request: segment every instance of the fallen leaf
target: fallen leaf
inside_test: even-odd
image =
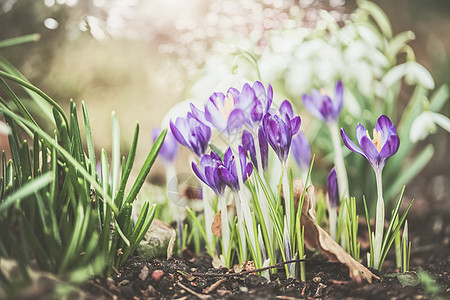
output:
[[[380,279],[378,277],[356,260],[337,243],[334,240],[327,232],[318,225],[314,208],[314,188],[311,184],[307,189],[302,210],[301,225],[304,226],[305,245],[309,248],[314,248],[320,250],[330,261],[343,263],[345,265],[349,268],[350,277],[358,281],[362,278],[371,283],[373,278]],[[303,190],[299,191],[302,184],[300,179],[296,179],[294,182],[294,188],[296,185],[298,189],[294,189],[294,198],[301,196]]]
[[[217,214],[215,216],[211,225],[211,230],[213,234],[219,237],[223,236],[222,235],[221,217],[221,210],[219,210]]]

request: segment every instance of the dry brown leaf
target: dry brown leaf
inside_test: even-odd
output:
[[[364,279],[371,283],[373,278],[380,279],[360,263],[358,262],[338,244],[334,240],[329,234],[318,225],[315,216],[315,212],[313,204],[314,198],[314,188],[311,184],[307,189],[302,211],[301,224],[304,228],[305,232],[305,245],[310,248],[315,248],[319,250],[332,262],[340,262],[346,265],[349,269],[350,277],[356,280]]]
[[[223,236],[222,235],[221,217],[221,210],[219,210],[217,214],[215,216],[211,225],[211,230],[213,234],[219,237]]]

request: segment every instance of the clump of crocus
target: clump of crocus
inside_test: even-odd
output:
[[[263,126],[266,138],[268,142],[277,155],[282,165],[282,182],[285,205],[286,215],[284,219],[285,224],[284,227],[285,229],[283,238],[284,240],[284,249],[289,249],[289,251],[285,251],[286,258],[287,260],[292,259],[291,242],[293,238],[295,222],[294,204],[291,200],[289,186],[289,182],[287,174],[287,161],[292,140],[292,138],[299,130],[301,124],[301,120],[299,116],[294,116],[292,107],[289,101],[285,100],[280,106],[278,114],[269,111],[263,118]],[[289,264],[289,276],[293,276],[294,274],[293,264]]]
[[[303,97],[303,104],[311,114],[325,122],[328,126],[332,140],[335,155],[334,156],[334,161],[339,189],[339,197],[340,201],[348,200],[350,195],[347,174],[344,162],[341,144],[339,137],[338,121],[343,105],[343,86],[341,81],[337,81],[336,83],[334,100],[328,95],[324,90],[320,91],[313,89],[310,95],[304,94]],[[343,233],[341,236],[341,245],[345,248],[347,248],[346,241]],[[344,204],[342,214],[344,220],[346,216],[346,208]],[[337,240],[340,238],[335,235],[335,239]]]
[[[208,148],[211,135],[211,128],[195,118],[193,112],[188,112],[186,118],[179,117],[174,121],[176,122],[170,121],[170,128],[174,138],[181,144],[186,147],[199,157],[200,157],[205,153]],[[204,212],[206,228],[210,228],[213,220],[214,214],[211,202],[207,196],[205,187],[202,184],[202,194],[204,198]],[[211,230],[206,230],[208,252],[209,251],[212,255],[214,246],[214,238]],[[177,185],[175,193],[171,193],[171,197],[178,197],[178,185],[176,181],[176,175],[172,181],[174,185]],[[174,202],[179,202],[176,198]]]
[[[368,160],[375,172],[376,178],[378,198],[376,208],[376,220],[375,233],[373,241],[374,246],[373,259],[373,267],[379,269],[381,268],[383,236],[385,213],[384,203],[382,191],[382,171],[388,159],[397,152],[400,143],[395,127],[387,116],[381,115],[378,120],[373,131],[373,139],[363,125],[359,124],[356,129],[356,135],[360,147],[354,144],[349,138],[345,132],[341,127],[341,135],[345,145],[352,151],[360,154]]]
[[[163,143],[160,149],[159,155],[165,168],[166,182],[166,189],[168,198],[177,206],[171,208],[177,211],[175,218],[177,223],[177,232],[178,246],[181,251],[183,237],[183,230],[182,213],[181,209],[185,209],[182,207],[180,207],[181,201],[178,190],[178,182],[176,174],[176,170],[174,161],[178,152],[179,146],[171,131],[168,131],[165,138]],[[154,143],[162,131],[160,127],[155,127],[152,132],[152,139]]]
[[[334,162],[339,186],[340,200],[342,201],[349,198],[349,191],[347,173],[345,168],[339,135],[339,131],[337,123],[343,106],[343,86],[341,81],[337,81],[335,89],[335,95],[333,99],[327,94],[324,91],[312,90],[310,95],[306,94],[303,95],[303,103],[310,113],[321,120],[327,123],[331,136],[335,153]]]
[[[339,202],[339,191],[336,172],[333,167],[328,176],[327,181],[327,201],[329,216],[330,234],[335,240],[337,236],[337,215],[336,208]]]
[[[230,256],[231,252],[230,243],[230,226],[228,220],[228,215],[227,202],[224,196],[225,187],[229,186],[233,192],[239,191],[238,172],[236,166],[235,158],[230,148],[228,148],[224,155],[223,162],[219,155],[212,151],[209,155],[205,154],[200,161],[200,167],[193,162],[192,165],[193,170],[197,177],[211,188],[215,192],[219,199],[219,205],[221,213],[222,241],[222,253],[226,266],[230,266]],[[242,155],[240,155],[241,165],[245,165],[242,176],[244,181],[252,174],[252,164],[246,162],[246,157],[241,147],[240,148]]]

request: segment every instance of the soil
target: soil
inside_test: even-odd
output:
[[[308,252],[306,266],[307,274],[306,283],[293,279],[286,279],[283,267],[279,267],[277,274],[272,274],[270,283],[263,277],[253,274],[237,275],[227,269],[216,269],[212,267],[212,258],[206,254],[197,256],[185,251],[183,257],[169,259],[154,259],[147,261],[135,256],[131,258],[110,279],[95,278],[85,284],[84,289],[92,298],[119,299],[311,299],[315,298],[332,299],[350,298],[355,299],[450,299],[450,208],[446,207],[448,199],[439,202],[433,201],[434,206],[417,200],[409,217],[410,237],[412,241],[411,262],[411,270],[421,274],[421,283],[415,286],[402,286],[396,277],[388,276],[399,271],[395,269],[395,259],[393,253],[387,258],[381,274],[374,271],[382,278],[370,284],[366,282],[359,283],[349,279],[348,270],[344,265],[329,262],[318,253]],[[429,274],[432,280],[427,283],[423,271]]]

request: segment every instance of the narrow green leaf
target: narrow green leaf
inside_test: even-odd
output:
[[[40,176],[35,179],[29,181],[25,184],[19,189],[10,195],[3,201],[0,204],[0,213],[5,210],[15,202],[21,199],[23,199],[33,194],[37,191],[43,188],[49,184],[53,179],[52,173],[47,173]]]
[[[126,203],[130,203],[133,202],[142,186],[143,185],[148,174],[158,154],[163,142],[167,132],[167,129],[164,129],[155,142],[140,171],[134,184],[131,190],[126,199]]]
[[[25,91],[41,110],[44,117],[45,116],[47,120],[53,122],[51,110],[51,105],[46,101],[32,91],[24,87],[23,87]],[[4,58],[0,55],[0,68],[2,68],[9,73],[14,75],[19,78],[27,82],[29,81],[10,63]]]
[[[388,199],[392,198],[395,194],[396,190],[402,185],[406,185],[408,183],[426,166],[433,156],[434,152],[434,148],[433,145],[429,144],[413,159],[411,163],[407,164],[403,171],[402,169],[400,173],[389,186],[386,191],[386,198]]]
[[[114,198],[118,189],[119,182],[120,164],[120,130],[118,120],[115,112],[112,112],[111,116],[112,124],[112,159],[111,163],[112,167],[112,197]],[[114,203],[118,206],[118,203]]]
[[[0,77],[3,77],[15,82],[24,87],[34,92],[44,99],[46,101],[61,114],[63,118],[66,125],[68,126],[69,124],[61,107],[52,99],[42,91],[38,88],[26,81],[22,79],[10,74],[0,70]]]
[[[89,159],[91,167],[91,173],[92,177],[96,178],[97,177],[96,164],[95,149],[93,140],[91,127],[88,112],[86,107],[84,101],[82,101],[82,109],[84,121],[85,129],[86,141],[88,152]]]
[[[30,34],[12,38],[0,41],[0,49],[8,47],[16,46],[22,44],[26,43],[35,42],[39,41],[40,37],[40,34],[36,33],[34,34]]]
[[[21,127],[28,127],[37,132],[39,136],[53,147],[57,148],[58,150],[68,163],[72,165],[86,180],[90,182],[98,193],[102,196],[104,201],[106,201],[116,215],[118,213],[117,207],[112,202],[111,198],[108,194],[104,195],[102,188],[96,181],[96,179],[91,176],[88,171],[83,168],[72,156],[69,152],[60,146],[59,144],[40,128],[35,126],[27,120],[21,117],[6,109],[3,109],[4,114],[10,116],[16,120]],[[0,102],[0,107],[2,106]]]
[[[138,139],[139,133],[139,125],[137,122],[136,125],[133,138],[128,157],[124,171],[122,173],[122,177],[121,177],[119,189],[117,195],[115,195],[114,203],[119,207],[119,210],[122,206],[122,202],[123,202],[126,185],[133,166],[136,153]]]
[[[437,112],[441,111],[442,108],[448,100],[450,95],[449,88],[447,84],[443,84],[436,90],[430,98],[430,110]]]

